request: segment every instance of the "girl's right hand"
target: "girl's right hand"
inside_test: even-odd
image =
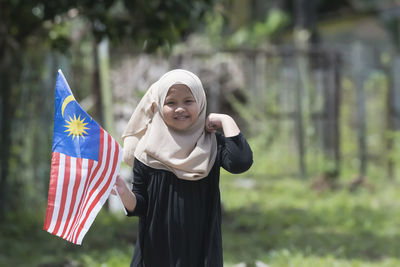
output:
[[[119,173],[116,178],[116,180],[115,185],[111,191],[111,194],[116,195],[115,189],[117,190],[119,195],[123,195],[126,191],[129,191],[129,189],[125,182],[120,176]]]

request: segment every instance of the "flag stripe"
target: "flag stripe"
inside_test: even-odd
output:
[[[64,238],[66,232],[69,228],[71,221],[73,211],[74,212],[76,201],[78,189],[79,186],[81,181],[82,159],[80,158],[75,158],[74,161],[74,165],[75,170],[76,170],[74,179],[71,183],[71,186],[73,181],[73,185],[72,192],[68,192],[69,196],[71,193],[71,198],[69,202],[70,206],[68,214],[66,218],[65,226],[63,228],[62,234],[60,235],[63,239]]]
[[[51,177],[49,186],[48,203],[45,220],[44,230],[48,230],[50,225],[53,214],[55,202],[55,198],[57,183],[57,178],[58,170],[60,162],[59,163],[60,157],[60,153],[56,152],[52,154],[51,166],[51,172],[50,177]]]
[[[105,170],[106,172],[103,177],[105,176],[107,177],[111,176],[113,178],[108,180],[102,179],[102,181],[108,181],[103,186],[99,194],[95,195],[95,199],[92,202],[90,206],[86,216],[82,223],[80,228],[77,234],[78,239],[77,241],[79,244],[81,240],[86,233],[89,227],[85,227],[86,225],[86,220],[88,220],[90,226],[95,216],[98,212],[101,207],[98,203],[104,203],[105,201],[104,199],[102,202],[101,197],[107,192],[109,193],[111,190],[112,180],[116,181],[115,180],[114,173],[118,159],[119,150],[115,142],[112,142],[111,137],[112,136],[108,136],[108,146],[107,165],[113,167]],[[99,184],[98,188],[101,186]],[[112,159],[112,161],[109,160]]]
[[[101,169],[105,167],[102,160],[102,156],[104,152],[104,137],[103,132],[104,131],[100,130],[100,137],[99,156],[99,160],[96,165],[94,171],[90,175],[88,178],[88,186],[84,194],[83,204],[80,205],[80,211],[73,229],[68,240],[74,243],[76,243],[76,239],[75,237],[77,229],[78,229],[82,222],[82,217],[85,211],[89,197],[90,197],[93,185],[93,182],[99,179],[99,170],[101,173]]]
[[[59,213],[58,211],[57,217],[59,218],[56,223],[55,228],[52,233],[58,236],[59,236],[58,232],[63,219],[63,216],[66,205],[65,206],[66,201],[66,197],[69,184],[70,176],[70,166],[71,164],[70,157],[66,157],[65,160],[64,179],[63,183],[58,187],[62,187],[62,190],[60,194],[61,199]]]
[[[78,209],[74,218],[72,226],[66,238],[67,240],[71,240],[70,236],[75,228],[78,222],[78,218],[79,218],[82,211],[82,203],[87,193],[88,187],[89,182],[92,171],[93,165],[95,165],[95,169],[97,164],[97,163],[92,160],[87,160],[88,162],[88,167],[87,172],[85,177],[84,175],[85,183],[85,184],[81,194],[81,197],[78,205]]]
[[[93,194],[101,192],[101,189],[99,189],[100,185],[104,183],[105,182],[104,177],[109,165],[109,157],[110,149],[109,144],[110,146],[109,138],[104,137],[102,132],[101,135],[103,138],[99,138],[104,141],[103,142],[103,152],[100,156],[103,164],[100,168],[102,170],[98,173],[96,178],[92,181],[91,188],[87,197],[86,202],[84,205],[84,213],[85,215],[81,218],[79,226],[76,230],[75,234],[74,239],[73,239],[75,243],[78,242],[80,232],[81,232],[83,226],[86,222],[87,218],[90,214],[91,210],[90,209],[92,203],[93,203],[95,195]],[[103,161],[103,158],[107,159],[105,160],[107,161]]]
[[[60,207],[61,199],[61,195],[60,191],[62,190],[62,185],[64,181],[65,157],[66,157],[64,154],[60,153],[60,162],[58,171],[58,175],[56,179],[57,181],[54,210],[50,226],[48,230],[50,233],[54,234],[54,229],[58,219],[58,215]]]
[[[89,212],[87,216],[88,220],[84,223],[82,224],[83,228],[81,233],[80,231],[77,242],[80,243],[83,237],[86,233],[91,224],[95,217],[95,216],[100,209],[101,208],[101,204],[99,203],[104,203],[106,199],[103,196],[108,195],[112,188],[115,182],[117,172],[115,172],[115,169],[117,161],[120,162],[121,158],[121,154],[119,154],[119,146],[117,146],[110,150],[114,151],[116,147],[117,151],[111,153],[112,155],[108,158],[113,158],[114,160],[112,164],[109,164],[114,167],[112,167],[111,173],[115,173],[112,175],[112,179],[107,181],[106,185],[104,185],[102,190],[100,194],[96,195],[96,201],[92,203],[91,208],[90,206],[91,211]],[[108,173],[105,175],[109,175]],[[107,192],[107,194],[103,193]],[[110,171],[109,169],[108,172]]]
[[[79,209],[74,219],[74,223],[67,238],[67,240],[72,242],[73,238],[73,236],[76,230],[80,223],[80,220],[84,211],[84,204],[86,201],[90,186],[90,181],[94,178],[93,174],[97,172],[98,170],[98,166],[99,166],[98,162],[94,162],[88,161],[91,162],[94,167],[94,171],[92,172],[87,172],[89,173],[87,177],[86,178],[84,190],[82,197],[79,204]]]
[[[60,214],[62,219],[61,218],[61,223],[57,233],[57,236],[62,236],[62,233],[65,228],[66,224],[68,220],[68,215],[71,209],[71,204],[70,206],[72,196],[72,192],[76,177],[76,158],[72,157],[68,157],[68,159],[70,163],[68,180],[67,181],[67,185],[64,184],[64,190],[63,195],[66,204],[62,213]]]
[[[66,231],[62,237],[62,238],[67,239],[68,236],[71,230],[74,225],[75,219],[79,211],[79,207],[81,202],[82,197],[86,179],[88,170],[88,160],[86,159],[79,159],[79,161],[78,165],[80,165],[81,169],[82,170],[77,170],[77,179],[79,179],[78,186],[75,191],[76,191],[76,198],[74,202],[71,206],[73,205],[74,206],[73,211],[70,217],[69,223],[66,229]]]

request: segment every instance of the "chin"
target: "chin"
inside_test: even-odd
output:
[[[184,131],[189,130],[193,124],[189,124],[191,125],[181,125],[173,127],[170,127],[177,131],[182,131],[180,132]]]

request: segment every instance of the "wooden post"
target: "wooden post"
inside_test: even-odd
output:
[[[400,125],[399,120],[397,113],[400,109],[400,78],[397,74],[399,73],[400,69],[400,56],[396,55],[394,59],[391,67],[390,76],[390,81],[387,94],[387,111],[386,109],[387,117],[387,131],[389,134],[386,139],[386,148],[388,156],[387,163],[387,173],[389,178],[392,179],[394,178],[395,166],[394,161],[392,157],[394,142],[395,137],[393,135]]]
[[[352,61],[354,64],[353,74],[355,79],[356,93],[356,109],[358,121],[357,134],[358,138],[359,156],[360,163],[359,170],[359,176],[366,176],[367,160],[366,132],[366,119],[365,96],[363,83],[364,83],[363,65],[362,61],[364,53],[364,47],[360,43],[356,43],[353,47],[352,52]]]
[[[294,57],[296,69],[297,79],[296,94],[296,123],[298,143],[299,161],[299,167],[302,179],[303,178],[304,180],[307,176],[306,156],[307,157],[305,129],[311,125],[310,120],[310,90],[311,86],[310,84],[309,69],[308,44],[304,43],[302,44],[300,39],[295,48],[294,53]]]
[[[296,88],[296,105],[295,120],[297,137],[297,141],[299,158],[299,163],[298,161],[299,166],[300,174],[303,179],[305,179],[307,174],[306,163],[305,165],[306,159],[305,161],[306,153],[304,131],[304,109],[303,105],[304,91],[307,89],[303,87],[304,83],[301,82],[302,78],[302,73],[300,69],[301,67],[301,62],[297,58],[298,68],[296,72],[297,79]]]
[[[334,90],[334,94],[333,115],[332,121],[333,125],[333,135],[334,151],[335,167],[338,175],[340,174],[341,164],[340,136],[340,117],[341,95],[341,90],[340,67],[340,63],[341,63],[339,54],[335,52],[332,56],[332,64],[333,86],[332,90]]]
[[[339,121],[340,99],[340,85],[339,62],[338,54],[333,51],[331,52],[321,52],[322,62],[323,62],[322,66],[324,70],[324,126],[322,130],[323,134],[323,139],[324,155],[328,160],[334,164],[334,169],[330,170],[336,174],[334,175],[339,175],[340,169],[340,140]]]
[[[98,53],[99,74],[100,86],[100,91],[101,109],[103,121],[103,125],[102,126],[106,131],[112,135],[114,131],[113,122],[112,94],[111,89],[110,83],[109,56],[109,42],[107,38],[104,38],[99,44],[97,49]],[[112,204],[109,202],[114,200],[109,199],[107,202],[107,206],[108,210],[112,210],[111,209]]]
[[[312,58],[308,57],[310,44],[316,43],[317,39],[316,22],[317,22],[316,15],[316,6],[314,0],[294,0],[295,16],[295,26],[294,30],[295,56],[296,63],[299,80],[296,92],[297,96],[296,102],[297,112],[297,119],[296,121],[298,133],[299,165],[302,178],[306,178],[307,174],[306,165],[306,150],[304,128],[311,126],[310,119],[310,115],[311,115],[309,102],[311,85],[310,84],[309,63]]]
[[[112,95],[110,83],[109,56],[109,42],[107,38],[104,38],[98,46],[98,58],[99,68],[100,84],[101,102],[103,123],[102,127],[112,135],[113,129],[113,118],[112,99]]]

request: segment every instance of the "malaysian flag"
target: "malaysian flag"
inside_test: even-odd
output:
[[[56,83],[55,100],[55,109],[51,168],[47,209],[43,229],[70,242],[80,245],[96,216],[107,199],[115,182],[119,169],[122,156],[122,149],[116,141],[93,120],[80,106],[76,101],[62,72],[59,69]]]

